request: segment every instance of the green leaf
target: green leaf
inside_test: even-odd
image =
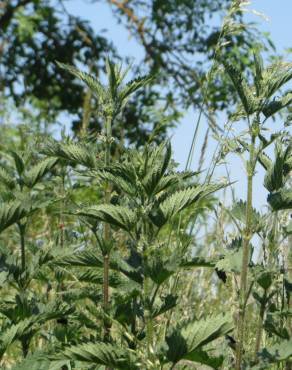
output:
[[[15,164],[15,166],[19,175],[21,175],[23,172],[25,168],[25,164],[23,159],[22,157],[22,153],[14,152],[16,151],[11,151],[11,154],[14,160]]]
[[[92,173],[92,177],[96,177],[105,181],[108,181],[115,185],[116,188],[121,191],[127,194],[132,196],[136,195],[137,189],[136,182],[136,178],[132,176],[129,173],[123,166],[113,165],[109,168],[105,168],[104,170],[97,171]]]
[[[52,157],[56,157],[63,160],[68,163],[74,165],[79,164],[89,168],[95,168],[97,164],[97,157],[96,159],[97,153],[93,150],[95,149],[88,144],[82,143],[76,143],[72,141],[64,142],[58,142],[54,140],[49,140],[44,146],[41,151],[45,154]]]
[[[289,63],[280,61],[273,64],[266,69],[263,73],[263,97],[266,99],[270,97],[275,93],[285,84],[292,78],[292,63]]]
[[[219,315],[217,316],[211,316],[204,320],[194,321],[189,323],[180,329],[174,329],[171,334],[167,335],[166,340],[168,347],[166,355],[168,360],[173,363],[176,363],[182,359],[191,359],[194,353],[194,361],[196,361],[196,352],[203,346],[224,335],[228,334],[233,328],[233,323],[230,316]]]
[[[153,307],[151,315],[154,318],[174,308],[177,304],[178,296],[175,296],[171,294],[169,294],[164,297],[163,297],[160,305],[157,305],[157,304]]]
[[[10,325],[6,330],[2,330],[1,334],[0,335],[0,358],[2,357],[8,348],[14,341],[18,339],[23,335],[29,330],[30,330],[34,322],[33,318],[29,318],[22,321],[14,325]]]
[[[256,90],[258,96],[261,94],[262,90],[263,72],[264,67],[263,62],[263,60],[259,52],[255,50],[254,54],[254,58],[255,74],[254,78]]]
[[[232,218],[240,222],[241,224],[245,225],[246,221],[246,201],[239,200],[239,201],[235,203],[230,211],[230,216],[231,214]],[[251,225],[253,232],[256,232],[260,230],[262,226],[262,222],[260,213],[258,212],[253,208],[252,207],[251,216]]]
[[[265,290],[270,289],[268,288],[272,285],[273,279],[273,272],[269,271],[262,271],[258,277],[257,278],[257,283]]]
[[[260,163],[264,168],[266,170],[268,170],[272,165],[272,161],[268,156],[268,155],[263,152],[259,153],[258,159]]]
[[[1,182],[9,189],[14,189],[16,185],[16,183],[14,179],[5,169],[6,168],[0,167],[0,182]]]
[[[290,106],[292,103],[292,93],[288,93],[280,99],[276,99],[269,103],[265,104],[262,110],[266,118],[268,118],[281,110],[286,107]]]
[[[52,201],[48,200],[43,200],[39,197],[30,196],[30,198],[24,197],[14,200],[10,202],[0,202],[0,232],[1,232],[10,226],[18,222],[23,218],[28,216],[34,212],[47,206]]]
[[[57,164],[58,160],[57,158],[46,158],[35,165],[29,170],[24,173],[24,182],[28,187],[32,188],[35,184],[41,180],[43,176],[44,176]]]
[[[239,70],[232,65],[226,61],[223,61],[223,66],[224,64],[225,69],[229,76],[238,94],[247,115],[249,115],[255,112],[258,107],[258,103],[257,99],[253,96],[252,92],[252,88],[248,86],[244,78]]]
[[[269,363],[275,363],[286,360],[290,359],[292,356],[292,339],[288,340],[286,340],[276,344],[270,347],[264,348],[258,355],[262,361]]]
[[[190,259],[183,259],[180,263],[180,267],[184,268],[185,269],[190,269],[196,267],[211,267],[209,268],[215,267],[216,263],[217,262],[212,259],[204,257],[197,256]]]
[[[29,355],[22,361],[13,367],[12,370],[59,370],[63,368],[70,369],[70,361],[68,360],[56,361],[52,362],[42,358],[46,356],[45,353],[40,352],[36,352],[31,355]]]
[[[101,268],[103,266],[102,259],[98,254],[91,250],[85,250],[79,251],[73,250],[75,251],[65,251],[65,253],[60,255],[57,255],[54,260],[53,263],[58,265],[61,266],[66,266],[70,265],[73,266],[95,267],[99,267]]]
[[[216,264],[216,268],[223,271],[228,272],[240,273],[242,264],[242,247],[241,249],[227,253],[224,257],[223,259],[219,260]]]
[[[77,211],[77,214],[84,216],[92,217],[123,229],[129,232],[134,228],[137,221],[135,213],[130,209],[126,207],[104,204],[97,206],[93,206]]]
[[[208,353],[202,350],[197,350],[186,356],[185,355],[185,359],[193,362],[200,363],[204,365],[206,365],[214,369],[216,369],[220,368],[223,362],[224,358],[224,356],[222,355],[218,357],[213,357],[208,355]]]
[[[200,185],[196,187],[192,187],[182,190],[178,191],[174,193],[163,201],[160,205],[160,209],[164,218],[164,222],[169,221],[172,217],[176,215],[184,209],[188,207],[196,202],[201,199],[204,198],[210,194],[217,191],[225,186],[225,184],[212,184],[208,185]]]
[[[287,150],[283,150],[281,146],[280,145],[276,145],[275,154],[275,158],[274,162],[268,169],[265,176],[264,182],[264,186],[271,192],[273,192],[278,190],[282,187],[283,187],[285,179],[284,178],[284,168],[287,157]]]
[[[154,77],[155,76],[148,75],[144,75],[146,76],[141,76],[130,81],[125,86],[120,93],[120,98],[123,100],[128,99],[130,95],[131,95],[135,92],[142,87],[146,86],[148,84],[153,81]]]
[[[44,359],[42,358],[45,357],[45,353],[39,353],[37,352],[30,355],[27,357],[21,362],[13,367],[12,370],[59,370],[63,368],[70,369],[70,361],[68,360],[55,361],[51,362],[50,360]]]
[[[287,340],[289,340],[290,339],[288,330],[284,327],[282,327],[281,320],[275,321],[272,316],[268,314],[263,326],[266,331],[270,334],[275,335],[282,339]]]
[[[99,269],[86,269],[86,271],[74,273],[74,274],[78,280],[83,282],[87,282],[91,284],[95,284],[102,285],[104,277],[103,276],[103,269],[101,268]],[[122,279],[116,274],[111,273],[109,277],[109,286],[116,288],[121,284],[123,283]]]
[[[98,98],[104,101],[105,99],[105,92],[103,87],[99,81],[91,75],[87,73],[83,72],[72,66],[58,62],[56,62],[59,67],[67,71],[79,79],[86,83],[87,86],[96,94]]]
[[[135,362],[135,357],[133,353],[116,345],[109,344],[100,342],[94,343],[86,343],[68,347],[58,354],[52,358],[53,360],[60,359],[64,359],[74,360],[89,364],[104,365],[115,369],[130,370],[134,370],[139,369]]]
[[[176,272],[176,268],[175,264],[165,258],[165,259],[162,258],[158,256],[155,256],[155,257],[147,261],[146,271],[145,271],[150,278],[157,284],[160,285]]]
[[[284,189],[277,192],[269,194],[268,197],[268,201],[274,211],[282,210],[287,209],[292,209],[292,190]]]
[[[146,163],[147,168],[146,175],[143,179],[142,184],[148,195],[155,193],[156,187],[159,186],[160,181],[165,173],[169,165],[171,157],[171,146],[169,142],[162,144],[151,152],[150,157],[151,158],[147,158]]]
[[[0,232],[1,232],[10,226],[19,221],[23,218],[27,216],[31,211],[31,207],[27,207],[29,206],[24,202],[20,201],[16,201],[5,203],[0,204]]]

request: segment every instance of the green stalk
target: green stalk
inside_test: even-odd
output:
[[[109,254],[107,251],[103,258],[103,304],[104,312],[107,313],[109,308]],[[106,121],[106,138],[105,161],[105,166],[108,166],[110,163],[110,146],[111,134],[112,118],[108,117]],[[106,242],[110,240],[110,225],[105,222],[104,229],[104,238]],[[110,186],[108,182],[106,182],[105,187],[105,202],[106,204],[110,203]],[[110,334],[110,326],[106,318],[104,322],[105,335],[105,339],[108,339]]]
[[[152,313],[152,308],[155,298],[154,296],[151,301],[152,289],[152,284],[151,279],[148,275],[148,273],[146,269],[148,257],[147,254],[147,248],[151,243],[150,238],[149,231],[147,227],[147,221],[145,221],[143,227],[142,237],[140,240],[141,244],[141,249],[143,253],[143,270],[144,274],[143,287],[144,316],[146,333],[147,357],[150,363],[154,363],[155,360],[153,351],[154,347],[153,342],[154,335],[154,331]]]
[[[22,283],[21,290],[24,295],[25,293],[25,279],[24,274],[26,267],[26,262],[25,241],[25,234],[26,224],[24,224],[18,223],[19,230],[20,236],[21,257],[21,276],[22,274],[21,281],[21,285]],[[23,359],[27,356],[29,349],[29,339],[25,338],[21,338],[21,344]]]
[[[263,328],[263,324],[266,306],[266,303],[267,293],[265,289],[263,299],[261,304],[260,311],[259,319],[258,324],[256,336],[255,351],[255,361],[257,361],[257,354],[259,351],[261,343],[262,334]]]
[[[246,214],[245,218],[246,224],[243,237],[243,249],[242,264],[240,280],[240,298],[238,315],[238,319],[237,332],[238,342],[236,352],[236,370],[240,370],[241,368],[243,354],[245,334],[246,319],[246,307],[248,295],[247,288],[248,267],[250,255],[249,244],[252,237],[252,206],[253,184],[253,180],[255,164],[255,141],[256,137],[254,133],[255,132],[251,132],[251,141],[249,153],[250,154],[249,159],[247,166],[247,195]]]
[[[86,137],[87,132],[89,125],[91,114],[91,104],[92,92],[89,88],[86,93],[84,98],[83,109],[83,113],[81,129],[80,131],[81,137]]]
[[[107,314],[109,309],[109,255],[108,250],[103,256],[103,308],[105,313]],[[105,166],[108,166],[110,163],[110,151],[112,131],[112,117],[108,116],[106,120],[106,137],[105,160]],[[110,328],[111,326],[106,317],[104,320],[104,340],[108,341],[110,337]],[[104,238],[105,242],[110,241],[110,226],[107,222],[104,225]],[[105,203],[108,204],[110,203],[110,186],[107,181],[105,184]],[[105,370],[111,370],[111,367],[106,367]]]
[[[144,292],[144,306],[145,304],[144,312],[144,316],[146,328],[146,332],[147,350],[148,359],[151,361],[153,358],[153,322],[151,312],[150,302],[151,290],[151,283],[150,278],[146,276],[144,280],[143,288]]]
[[[19,223],[18,225],[19,227],[20,237],[21,255],[21,271],[23,274],[26,268],[26,263],[25,246],[25,225]]]

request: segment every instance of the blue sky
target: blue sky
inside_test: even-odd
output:
[[[85,19],[89,20],[93,28],[98,31],[105,30],[105,35],[111,39],[122,57],[130,56],[134,63],[139,63],[143,55],[143,49],[122,25],[118,24],[113,17],[112,12],[107,2],[103,2],[89,3],[85,4],[83,0],[77,0],[66,2],[67,9],[74,14],[78,15]],[[263,31],[269,32],[279,54],[286,55],[286,59],[292,61],[292,55],[287,54],[286,50],[292,47],[292,41],[291,37],[292,29],[292,0],[253,0],[248,8],[264,14],[269,20],[265,20],[252,12],[247,12],[245,16],[247,21],[253,21],[258,23],[258,28]],[[198,113],[190,109],[185,114],[177,128],[171,133],[175,160],[180,164],[182,170],[185,165],[194,131]],[[233,156],[228,158],[228,166],[232,180],[237,181],[235,188],[237,196],[244,198],[246,184],[245,181],[244,168],[242,162]],[[257,208],[263,208],[266,203],[266,192],[262,185],[263,181],[264,172],[259,168],[256,174],[255,181],[255,192],[254,203]],[[203,118],[201,123],[192,168],[195,169],[200,152],[207,125]],[[209,146],[206,155],[206,162],[210,161],[215,147],[215,142],[210,137]],[[220,166],[216,173],[217,177],[226,176],[226,171],[225,166]],[[220,114],[219,119],[223,119]]]

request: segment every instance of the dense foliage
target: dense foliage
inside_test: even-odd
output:
[[[87,73],[58,61],[54,66],[56,73],[64,78],[65,84],[54,81],[57,90],[50,91],[56,102],[64,98],[77,109],[82,106],[71,99],[67,83],[77,85],[76,79],[85,85],[88,96],[97,106],[89,112],[102,125],[100,130],[89,130],[88,110],[85,105],[80,111],[85,117],[79,136],[53,135],[36,120],[29,121],[30,125],[3,126],[0,150],[0,369],[26,370],[117,369],[290,369],[292,364],[291,296],[292,288],[291,263],[291,221],[292,195],[291,191],[292,147],[288,116],[282,128],[274,127],[270,136],[266,126],[275,116],[291,107],[292,93],[284,88],[292,79],[292,63],[277,61],[266,67],[257,48],[248,49],[248,55],[253,57],[249,69],[243,72],[236,60],[236,52],[217,46],[234,31],[233,17],[242,14],[241,2],[234,1],[223,24],[222,37],[217,38],[211,71],[206,75],[205,92],[213,89],[214,76],[221,75],[236,94],[237,105],[230,114],[223,133],[217,136],[219,148],[207,173],[177,170],[169,140],[155,139],[155,134],[131,138],[120,133],[121,127],[127,124],[127,107],[135,102],[135,96],[158,80],[153,73],[125,82],[128,73],[109,59],[105,60],[106,85],[92,73]],[[245,165],[247,187],[244,201],[233,197],[231,205],[218,200],[234,186],[230,180],[217,180],[214,175],[214,168],[231,154],[237,154]],[[159,17],[165,3],[157,1],[153,3],[153,22],[166,32],[165,27],[181,30],[187,38],[186,19],[173,19],[176,1],[168,1],[167,15],[162,21]],[[268,192],[266,211],[260,213],[254,207],[254,178],[259,166],[265,170],[264,186]],[[182,1],[179,9],[187,18],[191,16],[194,2]],[[128,1],[125,8],[141,6],[147,10],[148,1]],[[12,5],[11,20],[18,5],[7,3],[0,24]],[[143,42],[150,42],[152,26],[146,23],[147,36]],[[198,8],[213,7],[213,1],[206,1]],[[164,40],[159,47],[174,41]],[[11,27],[9,18],[3,26]],[[274,147],[274,156],[270,155],[269,149]],[[32,1],[33,6],[38,6],[40,1]],[[48,96],[43,99],[50,105]]]

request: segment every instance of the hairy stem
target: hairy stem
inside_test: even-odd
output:
[[[26,262],[25,245],[25,225],[23,224],[18,224],[20,234],[20,238],[21,256],[21,271],[23,274],[26,268]]]
[[[151,283],[150,278],[146,276],[144,280],[144,306],[145,304],[144,311],[144,316],[146,328],[146,332],[147,350],[148,359],[151,361],[153,358],[153,324],[150,305],[151,305],[150,301],[151,289]]]
[[[150,232],[147,226],[148,226],[146,221],[143,226],[143,230],[141,242],[141,250],[143,254],[143,272],[144,276],[143,283],[143,296],[144,314],[144,318],[146,333],[147,358],[149,363],[154,363],[155,358],[154,357],[154,347],[153,343],[154,333],[152,313],[152,308],[155,300],[155,296],[158,291],[154,292],[154,296],[151,301],[152,291],[152,282],[150,277],[147,272],[148,258],[147,250],[149,245],[151,245],[151,239]]]
[[[251,141],[249,153],[250,154],[249,159],[247,166],[247,195],[246,214],[245,218],[246,224],[244,232],[243,241],[243,249],[242,264],[240,280],[240,298],[238,316],[237,333],[238,341],[236,352],[236,370],[240,370],[241,368],[243,354],[245,334],[246,314],[247,283],[248,271],[248,267],[250,255],[250,248],[249,244],[252,237],[252,206],[253,184],[253,180],[255,164],[255,159],[254,161],[255,153],[255,135],[251,132]]]
[[[261,302],[260,312],[257,330],[256,336],[255,351],[255,361],[257,361],[257,354],[259,351],[261,343],[262,334],[263,328],[263,324],[266,306],[266,297],[267,295],[266,290],[265,290],[262,303]]]
[[[109,253],[107,252],[103,257],[103,304],[104,312],[107,313],[109,308]],[[112,120],[109,116],[106,122],[106,138],[105,161],[105,166],[108,166],[110,163],[110,150],[111,130]],[[104,237],[106,243],[110,240],[110,225],[105,222],[104,229]],[[109,204],[110,200],[110,186],[108,182],[106,182],[105,187],[105,203]],[[110,325],[107,319],[104,320],[105,339],[108,339],[110,334]]]
[[[86,93],[84,98],[83,109],[83,113],[81,131],[81,137],[85,137],[87,133],[89,125],[91,114],[91,104],[92,92],[89,88]]]

